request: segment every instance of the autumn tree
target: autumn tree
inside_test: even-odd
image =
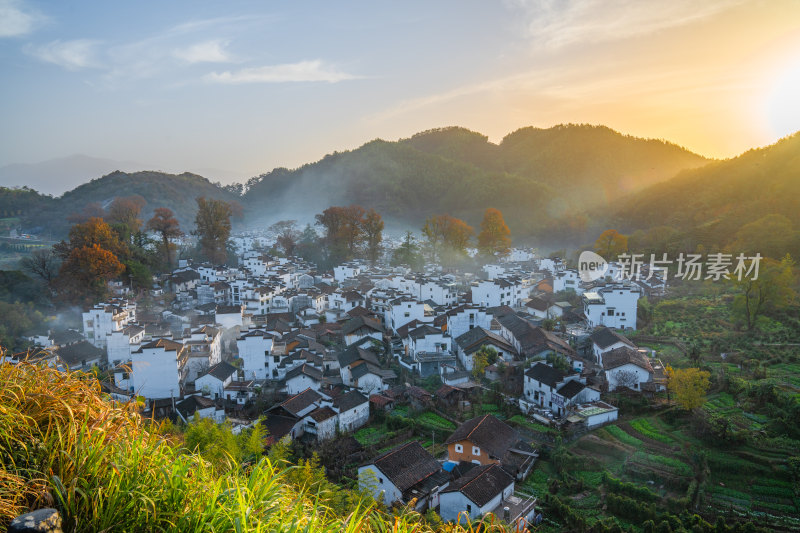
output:
[[[230,205],[226,201],[198,197],[196,201],[198,206],[195,222],[196,228],[192,233],[198,237],[201,254],[214,264],[225,264],[227,257],[227,245],[231,230],[231,224],[230,220],[232,213]]]
[[[668,366],[664,369],[667,376],[667,385],[669,392],[673,394],[679,406],[685,410],[692,410],[702,405],[705,401],[705,396],[710,384],[710,373],[697,368],[675,369]]]
[[[734,315],[745,324],[748,330],[752,330],[756,327],[758,318],[767,313],[784,309],[793,301],[796,296],[794,289],[795,278],[794,269],[794,260],[788,254],[780,261],[762,258],[757,278],[753,279],[756,275],[743,276],[742,280],[734,281],[740,292],[735,298],[733,304]]]
[[[493,208],[488,208],[481,223],[481,231],[478,237],[478,249],[480,253],[488,257],[499,256],[503,256],[509,253],[511,244],[510,231],[504,220],[502,213],[498,210]]]
[[[449,215],[436,215],[427,219],[422,230],[423,234],[427,239],[431,249],[433,260],[442,260],[442,251],[446,251],[456,256],[466,254],[466,250],[474,234],[474,229],[463,221]]]
[[[483,378],[487,367],[495,363],[498,359],[499,355],[496,349],[491,346],[485,345],[475,352],[473,356],[473,362],[472,375],[477,379]]]
[[[297,228],[297,221],[293,220],[282,220],[271,225],[268,230],[275,234],[277,244],[284,252],[287,256],[291,256],[295,255],[298,242],[301,235]]]
[[[120,257],[127,257],[128,249],[109,225],[99,218],[91,218],[86,223],[74,225],[70,230],[68,242],[62,241],[54,246],[54,251],[62,260],[56,285],[62,299],[75,303],[93,303],[101,300],[107,296],[107,283],[125,271],[125,265],[120,261]]]
[[[362,231],[364,238],[365,256],[374,266],[380,254],[381,244],[383,239],[382,234],[384,227],[384,223],[381,216],[372,208],[366,214],[362,221]]]
[[[363,235],[363,227],[366,211],[362,206],[352,205],[347,207],[335,206],[330,207],[321,213],[316,215],[316,223],[324,228],[325,232],[323,239],[328,255],[328,260],[332,263],[339,263],[353,258],[357,256]]]
[[[610,229],[603,232],[594,243],[594,251],[609,261],[616,259],[617,256],[628,250],[628,237],[619,233],[617,230]]]
[[[171,239],[179,237],[184,234],[180,229],[179,222],[170,209],[165,207],[159,207],[154,210],[154,215],[147,223],[147,229],[160,235],[164,255],[167,267],[171,268],[172,264],[171,253],[172,244]]]

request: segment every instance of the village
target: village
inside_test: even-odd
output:
[[[139,399],[145,416],[187,424],[197,417],[230,423],[234,433],[259,423],[268,435],[266,444],[294,442],[309,454],[319,452],[330,476],[349,477],[387,506],[411,504],[420,513],[432,508],[446,521],[474,520],[490,512],[509,523],[533,524],[542,519],[535,495],[514,487],[529,475],[539,455],[538,443],[551,442],[555,431],[581,434],[618,419],[618,407],[604,396],[613,391],[652,396],[666,387],[664,367],[651,350],[637,347],[624,333],[636,329],[637,303],[642,296],[662,296],[667,286],[657,273],[644,280],[613,280],[613,262],[608,277],[587,283],[559,258],[538,257],[530,250],[513,249],[507,257],[474,273],[428,264],[423,272],[353,260],[325,272],[298,258],[268,255],[262,236],[234,236],[240,266],[232,268],[182,261],[147,294],[135,298],[121,282],[115,285],[117,297],[83,311],[82,330],[51,331],[31,338],[45,363],[72,371],[97,369],[108,397],[121,402]]]

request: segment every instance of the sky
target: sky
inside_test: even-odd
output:
[[[150,169],[198,172],[212,178],[243,180],[281,166],[292,168],[321,159],[327,153],[352,149],[374,138],[393,140],[435,127],[462,126],[482,133],[494,142],[525,125],[545,128],[562,123],[603,124],[629,135],[665,139],[708,157],[727,158],[778,139],[800,129],[800,0],[459,0],[349,1],[337,2],[189,1],[129,2],[0,0],[0,165],[35,163],[76,154],[122,161],[134,161]]]

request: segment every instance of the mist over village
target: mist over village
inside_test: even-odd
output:
[[[594,1],[414,2],[393,5],[213,3],[62,4],[43,0],[0,0],[0,423],[0,532],[170,531],[735,533],[800,531],[800,114],[800,4],[792,1]]]

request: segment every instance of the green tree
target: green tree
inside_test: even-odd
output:
[[[741,280],[733,281],[741,293],[735,297],[733,304],[734,316],[743,322],[748,330],[752,330],[757,326],[758,318],[766,314],[782,310],[792,303],[796,295],[794,289],[795,280],[794,267],[794,260],[787,254],[781,261],[766,259],[762,260],[759,269],[758,277],[746,276]]]
[[[193,234],[198,235],[201,254],[214,264],[224,264],[227,259],[227,244],[231,230],[231,224],[230,220],[232,213],[231,206],[224,201],[200,197],[196,199],[198,210],[195,220],[196,228]]]
[[[423,258],[418,244],[411,231],[407,231],[402,244],[394,250],[391,262],[393,266],[405,265],[409,266],[412,270],[420,270],[423,265]]]

